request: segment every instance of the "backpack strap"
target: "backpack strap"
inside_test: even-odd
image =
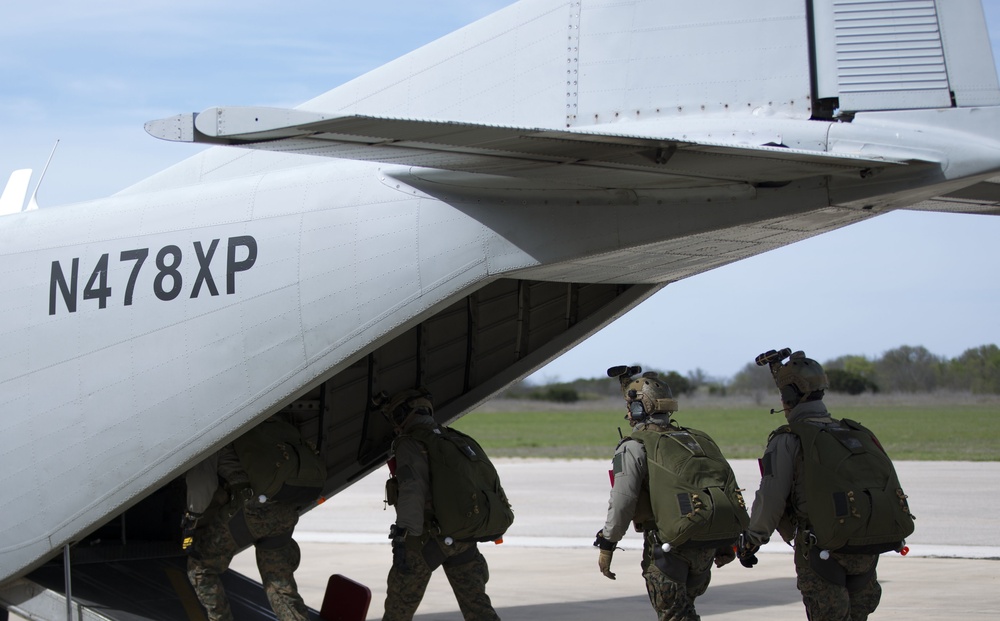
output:
[[[794,433],[791,426],[786,424],[774,430],[769,434],[767,442],[768,444],[777,436],[781,434],[788,433]]]

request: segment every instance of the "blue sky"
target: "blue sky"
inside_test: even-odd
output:
[[[38,196],[42,207],[106,196],[193,154],[198,147],[159,142],[143,132],[144,121],[218,105],[294,106],[509,3],[504,0],[384,1],[372,4],[305,0],[284,4],[271,1],[116,0],[6,0],[0,36],[0,182],[15,168],[41,168],[57,138],[61,142]],[[787,346],[803,350],[821,361],[848,353],[873,357],[901,345],[923,345],[936,354],[952,357],[971,347],[1000,341],[1000,217],[896,212],[676,283],[533,375],[535,380],[564,380],[601,375],[609,365],[630,363],[685,372],[699,367],[712,376],[730,377],[763,350]],[[984,0],[995,57],[1000,57],[1000,0]]]

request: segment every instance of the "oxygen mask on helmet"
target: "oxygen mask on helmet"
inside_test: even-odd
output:
[[[631,418],[632,422],[637,423],[644,422],[648,415],[648,414],[643,403],[639,398],[635,390],[630,390],[627,394],[627,398],[631,400],[627,403],[628,413],[624,418],[628,419]]]

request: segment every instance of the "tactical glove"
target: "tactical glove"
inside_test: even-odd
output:
[[[604,538],[602,530],[597,533],[595,541],[593,545],[600,548],[599,557],[599,568],[602,574],[608,578],[614,580],[616,579],[616,574],[611,572],[610,568],[616,544]]]
[[[756,552],[760,549],[760,545],[753,543],[753,539],[748,533],[744,532],[739,536],[737,544],[737,555],[742,565],[747,568],[753,568],[758,562]]]
[[[406,557],[405,539],[407,530],[399,527],[395,524],[390,526],[389,539],[391,540],[393,560],[393,566],[401,573],[405,574],[409,573],[411,569],[407,562]]]
[[[716,567],[720,568],[736,559],[737,554],[735,545],[730,545],[728,546],[723,546],[717,549],[714,561]]]
[[[599,568],[602,574],[608,578],[614,580],[616,579],[616,574],[610,571],[613,554],[613,550],[602,550],[599,551]]]
[[[194,533],[197,528],[198,522],[204,514],[191,512],[185,512],[181,522],[182,542],[182,550],[187,552],[194,542]]]
[[[226,509],[228,516],[233,516],[249,502],[253,499],[255,495],[249,483],[242,483],[230,486],[230,499]]]

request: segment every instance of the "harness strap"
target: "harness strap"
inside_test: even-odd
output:
[[[854,593],[866,587],[870,582],[876,571],[877,561],[868,570],[860,574],[847,574],[846,569],[831,557],[825,560],[820,557],[820,549],[816,546],[811,546],[809,553],[809,561],[810,567],[815,573],[828,582],[846,588],[849,593]]]
[[[230,533],[237,544],[238,548],[243,548],[253,543],[254,539],[249,529],[244,511],[241,507],[231,518],[228,525]]]
[[[458,554],[448,558],[444,561],[443,565],[448,567],[459,566],[473,561],[476,557],[478,553],[478,547],[474,544],[466,550]]]
[[[252,544],[259,549],[272,550],[283,548],[293,542],[293,529],[286,532],[261,538],[256,540],[250,530],[246,518],[244,510],[240,509],[230,520],[228,526],[230,533],[236,542],[239,548],[243,548]]]
[[[421,553],[425,562],[430,570],[433,571],[442,565],[450,567],[459,566],[473,561],[478,553],[478,547],[474,544],[466,550],[453,556],[447,556],[436,538],[431,536],[422,548]]]
[[[446,557],[440,546],[435,538],[430,537],[423,546],[421,553],[425,562],[430,570],[433,571],[442,565]]]

